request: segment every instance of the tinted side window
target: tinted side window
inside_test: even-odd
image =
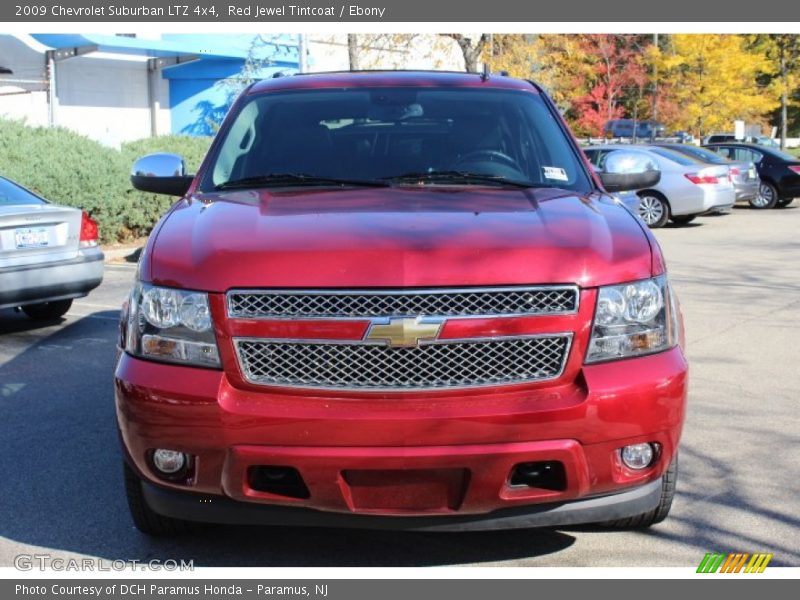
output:
[[[737,148],[735,154],[736,160],[752,162],[757,163],[761,161],[763,157],[763,155],[755,151],[749,149],[741,148]]]

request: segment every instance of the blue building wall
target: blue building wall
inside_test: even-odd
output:
[[[170,108],[173,133],[191,135],[212,135],[217,125],[221,122],[242,86],[238,80],[246,60],[239,58],[205,58],[201,56],[199,60],[165,69],[161,75],[169,81]],[[263,66],[255,76],[259,78],[271,77],[277,72],[296,71],[299,63],[298,56],[297,37],[289,35],[265,36],[254,46],[255,35],[230,34],[210,35],[186,34],[163,35],[163,40],[196,44],[201,41],[203,46],[207,46],[210,55],[230,54],[236,56],[247,55],[251,47],[255,49],[254,56]]]

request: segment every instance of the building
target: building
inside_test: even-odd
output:
[[[184,35],[164,35],[153,39],[121,35],[34,34],[30,35],[0,35],[0,116],[23,119],[33,125],[64,126],[110,146],[149,136],[169,134],[209,135],[225,114],[232,100],[244,84],[242,74],[252,78],[270,77],[280,72],[297,72],[299,65],[298,36]]]
[[[146,36],[139,34],[34,34],[26,35],[0,35],[0,117],[24,119],[32,125],[66,127],[115,148],[123,142],[163,134],[212,135],[237,94],[248,81],[301,71],[332,71],[349,69],[348,35],[340,34],[306,36],[283,34],[169,34]],[[362,34],[357,36],[360,68],[448,69],[463,70],[463,60],[453,40],[434,35]]]

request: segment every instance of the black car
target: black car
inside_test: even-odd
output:
[[[795,197],[800,197],[800,159],[777,149],[746,143],[720,143],[703,146],[729,159],[739,162],[747,161],[755,164],[761,180],[759,198],[750,205],[762,209],[789,206]]]

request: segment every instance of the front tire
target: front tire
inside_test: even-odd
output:
[[[661,522],[668,516],[675,494],[678,472],[678,456],[676,455],[669,467],[662,477],[662,487],[660,500],[658,505],[652,510],[641,514],[626,518],[605,522],[601,524],[602,526],[615,529],[644,529]]]
[[[659,228],[664,226],[667,222],[670,216],[669,204],[661,194],[651,191],[645,191],[638,194],[640,199],[639,210],[639,214],[642,219],[649,228]]]
[[[779,199],[777,189],[772,184],[765,182],[761,182],[759,189],[759,194],[754,198],[749,201],[750,206],[755,209],[770,209],[775,207]]]
[[[47,321],[59,318],[66,314],[71,307],[73,300],[71,299],[27,305],[21,307],[22,311],[31,319],[39,321]]]
[[[127,463],[123,463],[125,489],[130,513],[135,526],[138,530],[147,535],[154,536],[171,536],[185,534],[195,529],[194,523],[163,516],[152,510],[148,504],[143,492],[141,479]]]

